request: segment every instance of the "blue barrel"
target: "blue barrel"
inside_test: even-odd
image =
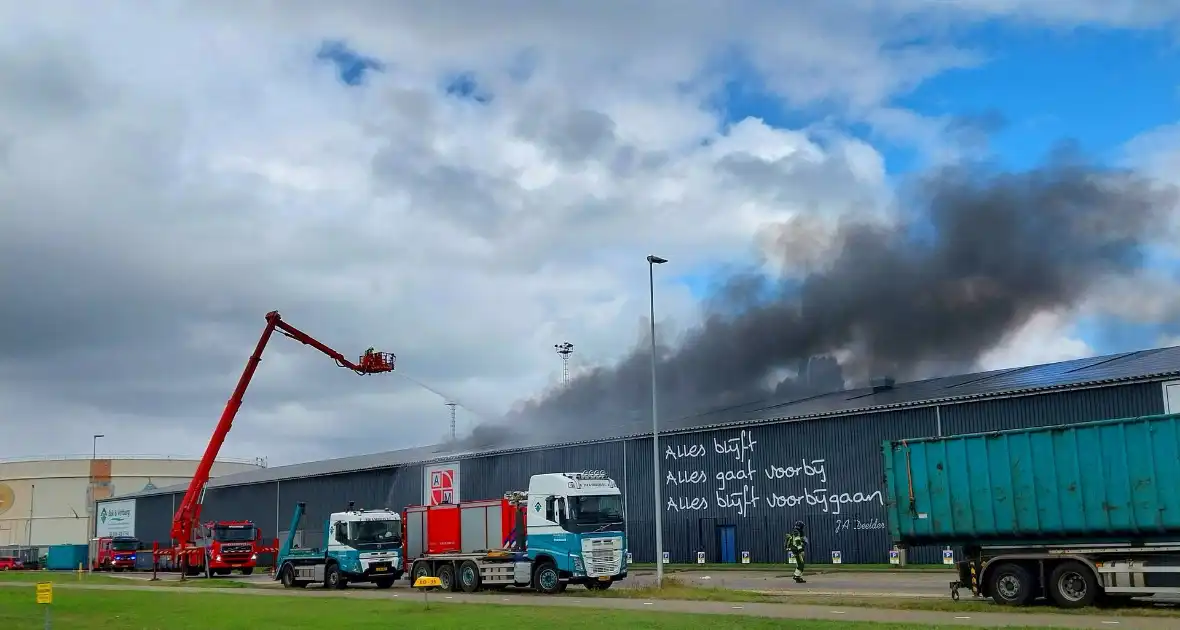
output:
[[[1098,542],[1151,542],[1180,540],[1180,413],[938,438],[883,442],[888,520],[894,543],[906,545],[1043,544]]]

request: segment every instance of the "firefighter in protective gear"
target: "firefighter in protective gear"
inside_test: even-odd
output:
[[[807,538],[804,534],[804,523],[801,521],[797,521],[792,529],[786,536],[786,550],[794,554],[796,562],[796,567],[794,571],[794,581],[797,583],[805,583],[803,576],[803,571],[805,568],[805,553],[808,542]]]

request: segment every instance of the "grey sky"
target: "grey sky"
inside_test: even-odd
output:
[[[955,121],[898,117],[886,99],[937,72],[981,61],[975,53],[951,46],[943,27],[997,16],[1073,25],[1091,20],[1133,25],[1177,14],[1176,8],[1118,9],[1091,0],[1070,3],[1071,11],[1031,1],[967,2],[913,16],[914,0],[825,2],[792,9],[770,1],[649,3],[485,1],[458,13],[443,4],[378,0],[344,3],[205,0],[158,4],[63,0],[34,4],[0,0],[0,420],[0,457],[89,452],[91,433],[104,433],[106,451],[199,455],[270,309],[348,355],[372,345],[398,354],[400,371],[460,400],[460,428],[497,414],[553,385],[561,369],[551,345],[567,339],[576,343],[575,370],[620,359],[634,346],[646,319],[646,254],[654,251],[673,260],[659,289],[662,326],[672,335],[699,321],[699,308],[673,276],[724,262],[773,259],[775,226],[803,217],[821,232],[841,213],[888,216],[892,200],[878,151],[821,123],[800,131],[775,130],[751,119],[725,130],[704,97],[720,85],[714,53],[738,41],[772,87],[797,103],[825,103],[837,117],[868,121],[926,151],[947,155],[964,150]],[[279,337],[272,343],[223,453],[242,457],[269,456],[274,463],[407,447],[435,441],[447,432],[445,400],[399,376],[355,377],[309,349]],[[323,38],[343,39],[391,66],[362,89],[346,89],[314,54]],[[458,68],[475,72],[495,99],[486,107],[449,99],[438,88],[440,77]],[[1058,341],[1077,351],[1062,327],[1000,356],[1011,361],[1058,357]],[[902,52],[895,45],[920,35],[928,44]],[[511,78],[524,64],[532,73],[525,83]]]

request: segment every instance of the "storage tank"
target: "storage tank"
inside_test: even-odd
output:
[[[883,442],[889,528],[895,543],[902,545],[1014,544],[1073,542],[1160,541],[1180,538],[1180,413],[947,437]]]
[[[77,456],[52,456],[0,460],[0,547],[47,547],[52,545],[86,543],[96,532],[94,501],[141,491],[148,486],[163,486],[188,483],[199,462],[186,457],[139,455],[111,455],[95,459],[89,454]],[[211,477],[260,469],[260,460],[221,458],[213,465]],[[133,531],[123,532],[133,536]]]

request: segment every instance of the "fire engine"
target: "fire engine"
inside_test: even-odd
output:
[[[191,481],[174,515],[171,530],[172,547],[153,546],[154,567],[158,567],[162,558],[178,565],[183,577],[204,573],[208,577],[226,574],[237,567],[247,574],[252,571],[259,552],[278,553],[278,545],[260,546],[261,533],[248,521],[227,522],[221,521],[202,525],[200,520],[204,496],[213,464],[228,434],[265,349],[275,331],[319,351],[335,361],[337,365],[360,375],[393,372],[395,354],[369,349],[355,362],[284,321],[276,310],[266,314],[266,326],[222,414]],[[253,547],[247,561],[244,550],[247,545]]]
[[[445,590],[477,591],[484,588],[521,587],[550,594],[563,592],[569,584],[580,584],[590,590],[604,590],[627,577],[627,541],[621,493],[615,481],[607,477],[604,470],[531,475],[528,490],[508,492],[500,499],[408,507],[403,517],[406,562],[411,581],[424,577],[438,577]]]
[[[115,571],[134,570],[136,566],[137,553],[140,547],[140,541],[133,537],[106,537],[97,539],[95,546],[96,555],[92,567],[98,571]]]

